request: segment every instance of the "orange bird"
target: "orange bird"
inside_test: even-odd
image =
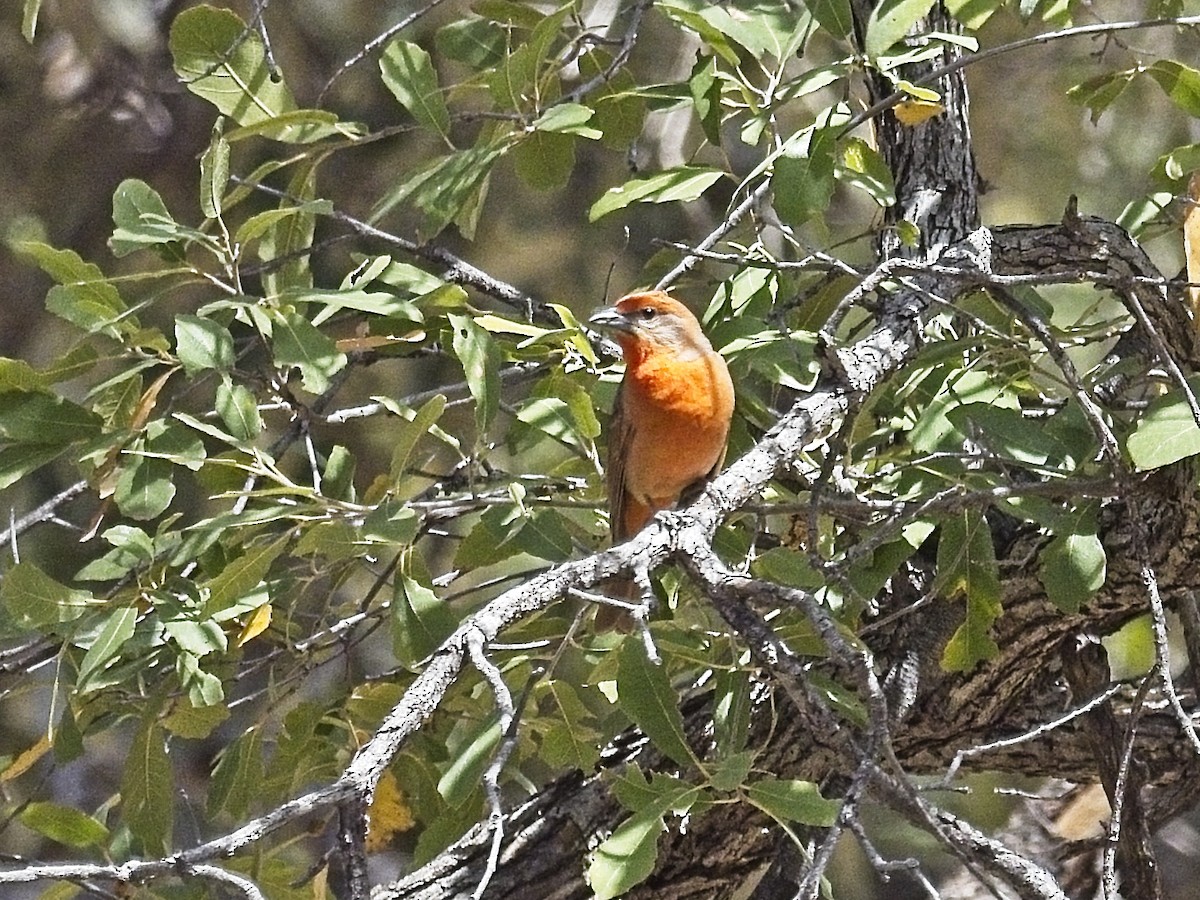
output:
[[[629,538],[642,529],[657,511],[674,506],[685,492],[716,475],[723,461],[734,405],[734,387],[724,359],[713,349],[694,315],[681,303],[660,290],[629,294],[591,317],[589,323],[611,331],[621,350],[627,368],[616,398],[608,438],[607,473],[610,531],[614,544]],[[613,608],[605,607],[598,611],[597,626],[603,628],[607,613]]]

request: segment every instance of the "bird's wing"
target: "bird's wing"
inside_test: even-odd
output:
[[[606,467],[606,473],[611,539],[615,543],[632,536],[626,527],[626,518],[630,497],[626,488],[626,464],[633,441],[634,428],[632,418],[626,414],[624,398],[625,388],[623,382],[617,393],[610,422]]]

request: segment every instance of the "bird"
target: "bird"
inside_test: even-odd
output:
[[[626,366],[610,419],[606,467],[610,535],[614,545],[637,534],[661,510],[671,508],[718,473],[724,460],[735,401],[733,382],[724,358],[714,350],[695,316],[683,303],[658,289],[630,293],[589,317],[589,323],[611,333],[620,348]],[[631,620],[621,609],[605,606],[596,611],[596,630],[630,630]],[[613,587],[613,593],[634,601],[639,594],[630,579]]]

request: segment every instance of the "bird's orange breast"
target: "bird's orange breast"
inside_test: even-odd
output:
[[[723,361],[717,354],[710,352],[682,360],[674,356],[649,354],[625,373],[624,400],[626,413],[636,424],[631,440],[626,468],[626,490],[639,501],[656,507],[674,502],[685,488],[706,475],[718,464],[725,449],[733,403],[733,385]]]

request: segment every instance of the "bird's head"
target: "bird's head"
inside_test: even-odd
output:
[[[702,332],[699,322],[687,307],[661,290],[628,294],[612,306],[600,309],[589,318],[590,324],[612,332],[628,363],[662,352],[669,352],[684,360],[712,352],[711,344]]]

